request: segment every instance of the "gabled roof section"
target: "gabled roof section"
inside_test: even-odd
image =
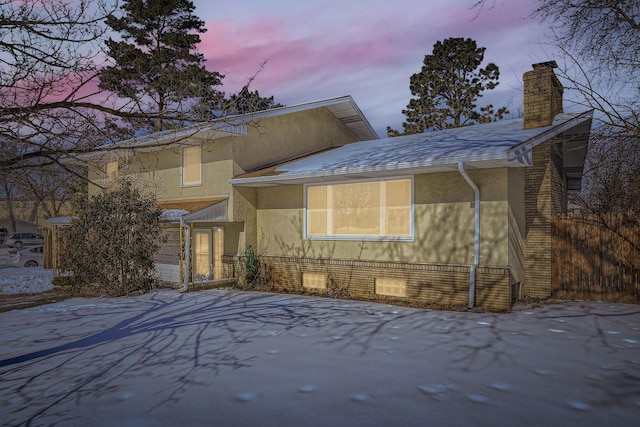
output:
[[[580,175],[591,123],[592,111],[557,114],[552,126],[523,130],[523,119],[507,120],[491,123],[377,140],[358,142],[250,174],[241,175],[230,181],[232,185],[245,186],[263,186],[337,180],[451,171],[457,170],[457,163],[464,162],[466,168],[524,167],[532,165],[532,149],[539,144],[561,134],[569,136],[574,146],[575,166],[580,166]]]
[[[293,113],[318,108],[325,107],[343,124],[348,128],[360,139],[364,141],[369,140],[379,139],[379,137],[351,96],[344,96],[300,104],[270,109],[238,116],[232,116],[225,118],[228,123],[247,122],[280,115]]]
[[[348,128],[361,140],[370,140],[379,138],[376,133],[351,96],[343,96],[335,98],[282,107],[245,114],[222,117],[213,121],[195,124],[177,129],[154,133],[144,136],[102,145],[97,150],[110,151],[114,149],[147,149],[151,150],[160,148],[176,143],[197,143],[207,140],[221,138],[232,135],[247,135],[247,124],[265,118],[284,115],[319,108],[326,108],[343,124]]]

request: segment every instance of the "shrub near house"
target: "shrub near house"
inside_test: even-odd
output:
[[[157,281],[154,268],[153,257],[158,250],[161,240],[160,210],[156,206],[155,198],[143,195],[127,181],[123,179],[115,190],[98,194],[77,208],[77,216],[65,230],[65,249],[61,261],[61,270],[74,272],[73,282],[77,291],[87,291],[105,293],[109,295],[125,295],[138,291],[148,291],[156,285]]]

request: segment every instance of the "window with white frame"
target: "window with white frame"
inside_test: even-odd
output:
[[[410,240],[413,236],[412,209],[412,178],[396,179],[315,185],[305,185],[306,221],[305,238],[354,239],[389,239]]]
[[[183,149],[182,156],[182,185],[185,186],[201,185],[201,146],[196,146],[194,147],[187,147]]]

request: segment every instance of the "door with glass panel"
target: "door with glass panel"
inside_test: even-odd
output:
[[[194,257],[193,280],[195,282],[210,280],[213,278],[212,248],[211,242],[212,242],[212,230],[195,230],[194,237]]]

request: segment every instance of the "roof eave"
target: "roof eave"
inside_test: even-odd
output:
[[[186,141],[196,142],[224,137],[231,135],[246,135],[246,124],[259,119],[294,113],[318,108],[327,107],[334,116],[362,140],[376,140],[380,138],[350,95],[344,96],[315,101],[239,115],[222,117],[208,122],[198,123],[182,128],[149,134],[144,136],[99,146],[91,153],[83,155],[84,159],[98,158],[106,153],[119,150],[137,150],[144,149],[149,150],[160,149],[180,142],[189,143]],[[351,113],[348,117],[343,117],[330,108],[345,103]],[[204,137],[199,136],[208,132],[216,132],[217,134]],[[358,118],[355,123],[347,119],[352,117]],[[361,125],[356,127],[356,122]]]
[[[286,174],[247,178],[235,178],[228,181],[233,186],[243,186],[252,187],[271,186],[317,182],[338,181],[352,179],[380,178],[385,177],[456,171],[458,163],[463,162],[470,169],[483,169],[499,167],[524,167],[530,165],[530,160],[517,159],[512,161],[501,157],[490,158],[484,156],[480,157],[453,158],[442,161],[416,162],[406,162],[383,167],[379,166],[373,166],[337,169],[332,171],[328,170],[321,172],[305,172],[290,174]]]
[[[553,126],[537,135],[507,150],[507,159],[510,161],[519,161],[519,159],[530,158],[533,148],[538,145],[577,126],[586,121],[587,120],[591,120],[593,116],[593,110],[590,110],[557,125]]]
[[[353,99],[349,94],[344,96],[338,97],[288,106],[275,108],[242,115],[232,116],[225,117],[228,123],[247,123],[252,121],[275,116],[299,112],[324,107],[328,108],[331,113],[341,122],[362,140],[376,140],[380,138]],[[331,108],[341,104],[347,105],[351,113],[348,117],[343,117],[335,110]],[[358,117],[357,122],[361,124],[360,130],[347,118]]]

